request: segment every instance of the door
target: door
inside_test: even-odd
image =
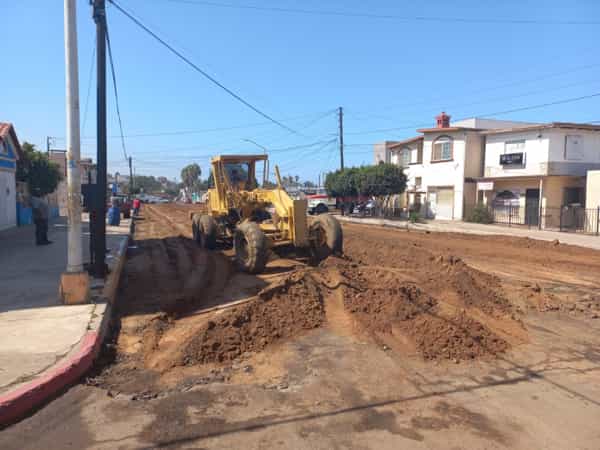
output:
[[[533,226],[537,226],[539,223],[539,201],[540,189],[526,189],[525,215],[525,224]]]
[[[16,226],[16,195],[15,174],[11,172],[0,171],[0,229],[5,229],[11,227]]]
[[[436,219],[449,220],[453,220],[454,198],[454,192],[452,188],[439,188],[429,193],[429,205],[432,216]]]

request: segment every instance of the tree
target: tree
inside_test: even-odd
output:
[[[162,184],[153,176],[136,175],[134,178],[134,183],[137,192],[143,191],[145,193],[157,193],[162,191]]]
[[[25,142],[22,144],[22,157],[18,160],[16,177],[18,181],[26,182],[29,188],[30,193],[39,196],[43,196],[54,192],[62,178],[62,176],[59,165],[49,160],[47,154],[36,150],[35,145]]]
[[[397,194],[404,192],[406,185],[406,177],[401,168],[392,164],[379,164],[371,166],[354,167],[334,172],[328,173],[325,180],[325,188],[331,196],[338,197],[355,196],[359,195],[378,196]]]
[[[311,181],[306,181],[303,183],[303,187],[306,188],[315,188],[317,187],[316,184]]]
[[[199,165],[195,163],[193,163],[184,167],[181,171],[181,176],[183,184],[186,189],[192,190],[196,189],[198,184],[201,173],[201,169]]]
[[[361,172],[359,177],[358,188],[359,193],[363,195],[374,196],[380,196],[396,194],[404,192],[406,187],[406,177],[401,167],[393,164],[380,164],[373,166],[366,166],[361,168]]]

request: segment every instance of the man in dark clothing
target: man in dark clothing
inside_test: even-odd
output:
[[[33,216],[35,227],[36,245],[47,245],[53,243],[48,240],[47,234],[48,230],[48,206],[46,202],[43,198],[34,195],[31,200],[33,212]]]

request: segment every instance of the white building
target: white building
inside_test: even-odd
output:
[[[480,191],[478,195],[479,200],[487,204],[511,204],[519,208],[519,219],[529,225],[540,225],[546,227],[559,225],[561,208],[573,206],[597,207],[597,205],[586,205],[586,172],[600,168],[600,126],[595,125],[553,122],[548,124],[483,131],[482,135],[485,139],[485,155],[483,172],[478,184]]]
[[[422,135],[403,141],[386,145],[384,154],[380,143],[375,149],[375,163],[382,161],[398,164],[404,167],[407,178],[407,200],[409,204],[420,204],[422,213],[431,218],[451,220],[463,218],[465,209],[475,205],[477,192],[476,183],[482,173],[483,159],[484,137],[481,133],[482,129],[499,128],[521,125],[530,125],[522,123],[475,118],[450,124],[450,116],[442,112],[436,119],[436,127],[418,130]]]
[[[10,228],[17,225],[16,179],[15,178],[17,161],[21,152],[21,148],[13,126],[12,124],[0,122],[0,230]]]

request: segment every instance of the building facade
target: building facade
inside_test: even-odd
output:
[[[421,135],[401,142],[377,144],[374,150],[376,163],[382,161],[402,166],[407,176],[406,201],[410,208],[419,210],[424,217],[447,220],[459,220],[477,203],[477,178],[482,176],[485,138],[481,133],[484,129],[496,129],[519,125],[530,125],[522,123],[475,118],[450,124],[450,116],[443,112],[436,117],[435,127],[417,130]]]
[[[511,207],[512,215],[511,220],[528,225],[550,228],[563,227],[565,218],[565,209],[586,207],[586,178],[589,171],[600,169],[600,126],[584,124],[562,123],[557,122],[532,126],[485,131],[481,133],[485,138],[485,159],[482,177],[478,179],[478,200],[500,211],[504,207]],[[594,193],[590,192],[590,198],[594,198]]]
[[[16,165],[21,153],[21,147],[12,124],[0,122],[0,230],[10,228],[17,225],[17,197],[16,174]]]

